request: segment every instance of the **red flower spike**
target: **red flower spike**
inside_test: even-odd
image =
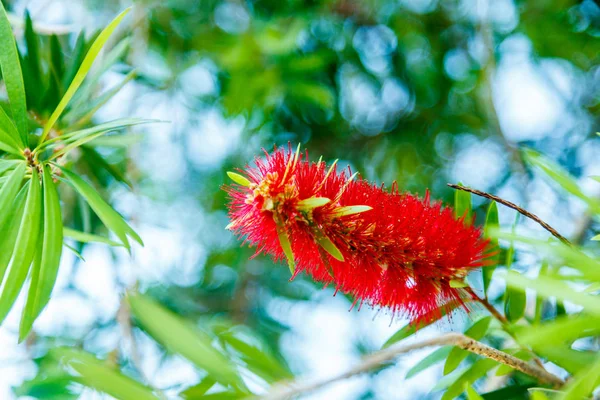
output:
[[[489,264],[488,240],[482,238],[481,230],[454,217],[452,209],[442,207],[440,203],[430,203],[428,192],[423,200],[406,193],[400,193],[395,182],[389,192],[351,174],[351,170],[338,172],[334,163],[328,170],[321,160],[316,163],[308,161],[308,157],[288,149],[276,150],[244,171],[247,177],[234,173],[227,173],[237,183],[225,188],[230,196],[229,213],[231,221],[227,228],[257,248],[257,253],[269,254],[276,260],[287,259],[294,278],[300,272],[306,272],[317,281],[335,285],[337,289],[371,305],[390,308],[392,312],[408,316],[414,323],[427,322],[460,305],[464,306],[469,297],[462,284],[469,271]]]

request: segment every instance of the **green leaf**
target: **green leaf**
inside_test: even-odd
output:
[[[40,260],[38,268],[32,276],[29,293],[21,323],[19,335],[21,341],[27,336],[34,322],[48,302],[56,281],[62,252],[63,240],[63,233],[62,216],[59,195],[51,174],[49,165],[45,164],[43,168],[43,201],[44,205],[43,214],[43,233]]]
[[[479,359],[463,373],[458,378],[455,382],[451,384],[442,396],[442,400],[451,400],[459,396],[464,390],[466,384],[471,384],[486,375],[488,371],[496,366],[498,362],[487,358]]]
[[[123,246],[122,244],[105,237],[97,235],[79,231],[64,227],[63,229],[63,233],[65,237],[72,239],[78,242],[85,243],[101,243],[116,247]]]
[[[22,150],[24,148],[21,142],[21,138],[18,130],[13,121],[6,113],[3,107],[0,104],[0,128],[1,136],[0,140],[2,140],[7,148],[12,149]],[[21,152],[17,153],[22,156]],[[2,150],[9,151],[4,149]]]
[[[317,243],[331,256],[339,261],[344,261],[344,257],[340,251],[330,239],[319,229],[315,227],[314,232],[314,238]]]
[[[243,186],[248,187],[252,184],[251,183],[248,179],[241,175],[230,171],[228,171],[227,174],[231,180],[232,180],[236,183]]]
[[[125,127],[158,121],[134,119],[121,119],[79,131],[72,132],[56,137],[57,141],[53,139],[46,141],[41,148],[52,147],[52,146],[62,142],[68,144],[61,149],[52,154],[49,158],[49,160],[55,159],[84,144],[92,141],[108,133]]]
[[[40,142],[43,142],[46,138],[49,132],[53,127],[85,78],[98,55],[116,27],[130,10],[130,7],[116,17],[100,34],[96,39],[90,48],[65,94],[45,125],[41,137]]]
[[[28,142],[28,121],[25,90],[21,67],[17,48],[10,23],[4,7],[0,1],[0,66],[4,82],[10,103],[13,118],[19,133],[18,139],[20,144],[27,146]]]
[[[444,366],[444,376],[455,370],[464,359],[468,356],[469,352],[458,347],[454,347],[448,356],[448,357]],[[480,319],[476,322],[468,329],[465,331],[465,335],[473,339],[478,341],[484,337],[488,330],[492,317],[488,316]]]
[[[505,292],[504,299],[504,312],[507,319],[511,322],[515,322],[524,317],[525,313],[526,303],[526,293],[524,289],[512,287],[508,287]],[[521,275],[516,270],[511,272],[516,275]]]
[[[600,241],[600,234],[597,235],[591,238],[591,240],[596,241]]]
[[[467,396],[467,400],[484,400],[483,397],[480,396],[470,384],[466,383],[465,384],[464,391],[466,392]]]
[[[26,88],[26,93],[30,107],[35,107],[40,97],[31,96],[36,93],[31,91],[31,88],[39,87],[41,83],[43,86],[41,60],[42,58],[39,52],[39,38],[33,28],[33,24],[28,10],[25,15],[25,30],[24,34],[27,47],[27,54],[24,60],[25,62],[23,66],[24,68],[28,68],[31,79]]]
[[[462,281],[460,280],[453,279],[449,281],[449,286],[453,288],[464,288],[469,286],[463,279]]]
[[[241,355],[241,359],[247,366],[247,368],[262,378],[267,382],[272,384],[281,380],[294,378],[286,367],[283,366],[273,355],[257,346],[240,339],[232,331],[228,331],[219,335],[219,337]]]
[[[471,205],[471,193],[461,190],[455,190],[454,207],[454,214],[456,218],[460,218],[464,217],[464,221],[470,224],[470,218],[472,206]],[[459,181],[458,185],[463,185]]]
[[[559,400],[576,400],[585,399],[589,397],[597,386],[600,384],[600,357],[597,357],[595,362],[587,368],[579,372],[571,379],[568,382],[564,388],[562,388],[562,393],[556,398]]]
[[[276,225],[279,242],[286,257],[291,274],[293,275],[295,271],[295,262],[290,240],[284,224],[278,217],[274,216],[274,218]],[[231,223],[227,228],[229,230]]]
[[[499,263],[499,258],[500,250],[498,238],[490,237],[489,233],[490,229],[499,229],[499,217],[497,203],[493,200],[488,207],[484,229],[485,236],[490,240],[490,252],[495,253],[490,259],[490,264],[482,268],[483,283],[484,293],[487,293],[492,277],[494,271]]]
[[[155,339],[169,350],[186,358],[200,368],[204,370],[214,379],[224,385],[230,385],[238,390],[248,391],[235,366],[220,352],[212,346],[212,339],[208,334],[185,321],[175,314],[167,310],[146,296],[139,294],[128,294],[128,301],[133,315],[144,329]]]
[[[16,197],[13,203],[9,204],[5,210],[11,211],[1,214],[8,214],[8,219],[0,227],[0,236],[2,239],[0,242],[0,282],[2,282],[7,269],[13,254],[16,241],[20,226],[20,222],[24,212],[27,187],[23,187]]]
[[[3,184],[0,190],[0,210],[8,210],[13,202],[20,188],[26,173],[26,162],[20,162],[19,164],[9,176],[8,180]],[[4,212],[0,212],[0,227],[8,218],[10,213]]]
[[[412,377],[434,365],[440,362],[446,358],[453,348],[449,346],[445,346],[436,350],[421,360],[410,369],[406,374],[405,379],[408,379]]]
[[[539,168],[554,181],[560,185],[564,190],[583,200],[596,213],[600,213],[600,201],[594,198],[587,196],[581,189],[573,176],[567,172],[564,168],[531,149],[524,149],[523,152],[525,160],[530,164]]]
[[[321,207],[331,202],[332,201],[328,198],[322,197],[312,197],[299,201],[297,205],[298,208],[304,211],[308,211],[313,209],[316,208]]]
[[[104,92],[97,98],[92,101],[84,107],[78,108],[74,107],[64,116],[64,120],[68,121],[72,125],[79,127],[89,123],[98,110],[101,108],[119,92],[129,82],[137,76],[137,71],[133,70],[127,74],[121,82],[110,89]]]
[[[106,203],[92,186],[76,174],[61,166],[64,175],[74,187],[79,194],[84,198],[106,227],[115,233],[116,236],[120,239],[122,244],[129,250],[130,246],[128,236],[132,238],[141,245],[143,246],[143,242],[139,236],[123,219],[111,206]]]
[[[369,206],[358,205],[354,206],[347,206],[339,207],[334,210],[332,214],[335,217],[340,217],[352,215],[368,211],[372,209],[373,208]]]
[[[34,167],[31,179],[30,179],[24,214],[22,216],[11,263],[0,297],[0,324],[3,322],[13,305],[26,280],[33,259],[36,252],[36,248],[40,234],[42,216],[41,197],[41,190],[37,171]]]
[[[216,381],[209,376],[207,376],[201,380],[201,382],[196,385],[190,387],[180,393],[180,396],[184,398],[184,399],[188,399],[192,400],[204,395],[204,394],[216,384]]]
[[[547,297],[554,297],[559,300],[568,301],[583,306],[586,311],[592,314],[600,316],[600,298],[576,291],[562,282],[545,276],[539,276],[534,279],[528,279],[519,274],[514,273],[514,271],[509,271],[505,277],[507,284],[511,287],[523,289],[529,288],[537,291],[539,295]]]
[[[423,321],[428,321],[430,322],[418,324],[409,323],[392,335],[384,344],[381,348],[386,348],[414,334],[418,330],[423,328],[437,321],[449,313],[450,313],[460,305],[456,302],[450,302],[439,309],[431,312],[423,316]]]
[[[49,350],[50,356],[60,362],[67,372],[74,373],[75,377],[73,380],[94,389],[108,394],[117,399],[124,400],[159,400],[160,398],[154,394],[151,389],[124,375],[89,353],[72,348],[60,347]]]

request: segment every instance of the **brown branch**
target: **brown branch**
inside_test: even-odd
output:
[[[564,243],[569,245],[571,244],[568,239],[563,236],[557,231],[537,216],[511,202],[494,195],[485,192],[470,188],[459,185],[453,184],[448,183],[447,185],[453,189],[465,191],[488,199],[493,200],[499,203],[515,210],[526,217],[536,222],[549,232],[554,236]]]
[[[481,356],[492,359],[538,379],[540,383],[549,384],[556,388],[562,386],[565,382],[560,378],[534,365],[491,347],[459,333],[449,333],[439,337],[403,346],[386,348],[363,358],[362,362],[345,372],[331,378],[304,383],[300,382],[283,383],[274,387],[270,393],[261,398],[268,400],[285,400],[317,390],[336,382],[360,375],[376,369],[387,363],[394,361],[398,356],[416,350],[436,346],[452,345]]]

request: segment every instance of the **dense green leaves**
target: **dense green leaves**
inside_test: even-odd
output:
[[[21,322],[20,335],[21,341],[25,338],[32,326],[34,321],[48,302],[57,277],[63,245],[63,230],[61,208],[57,190],[48,165],[43,166],[43,230],[41,252],[39,252],[39,261],[34,268],[31,279],[29,293]]]
[[[25,282],[32,262],[36,252],[36,247],[40,234],[42,214],[41,199],[41,190],[37,169],[32,169],[32,176],[28,184],[28,191],[24,213],[21,220],[14,250],[8,273],[4,282],[2,292],[0,295],[0,323],[4,320],[14,303]]]

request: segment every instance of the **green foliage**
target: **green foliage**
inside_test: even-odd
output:
[[[65,167],[68,153],[107,133],[140,122],[127,120],[67,133],[55,131],[52,138],[48,136],[59,120],[68,103],[84,80],[99,52],[128,10],[119,15],[94,41],[60,101],[44,125],[44,129],[39,137],[30,131],[30,117],[26,108],[26,81],[29,85],[32,110],[42,111],[42,106],[49,104],[38,101],[42,97],[31,89],[32,80],[39,82],[56,82],[49,78],[63,79],[68,70],[61,55],[62,50],[56,38],[49,40],[50,52],[49,65],[46,72],[42,63],[40,41],[33,28],[31,19],[27,13],[25,23],[25,42],[27,46],[27,55],[23,57],[19,55],[5,8],[0,5],[0,65],[12,112],[12,118],[2,110],[0,114],[0,148],[6,152],[2,161],[5,166],[3,173],[4,183],[0,190],[0,206],[4,210],[13,210],[0,215],[0,226],[5,235],[1,238],[0,247],[3,251],[0,266],[4,280],[0,297],[0,323],[5,319],[23,288],[29,275],[29,288],[26,303],[21,320],[19,340],[24,340],[32,328],[34,322],[49,301],[58,273],[63,244],[63,214],[57,185],[63,174],[100,218],[119,238],[124,246],[129,249],[128,235],[141,244],[141,239],[101,197],[92,186],[80,176]],[[78,237],[88,239],[93,237],[83,233]],[[30,136],[35,147],[29,148]]]

